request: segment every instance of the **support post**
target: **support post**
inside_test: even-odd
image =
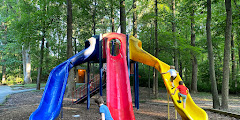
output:
[[[63,119],[63,105],[62,103],[61,110],[61,119]]]
[[[129,78],[130,78],[130,66],[131,68],[130,59],[129,45],[129,35],[125,36],[127,37],[127,56],[128,70]],[[129,80],[130,80],[130,79],[129,79]]]
[[[99,86],[100,90],[100,96],[102,96],[102,88],[103,90],[102,85],[102,71],[103,73],[102,68],[102,64],[103,66],[102,61],[102,34],[100,34],[99,37],[99,64],[100,78],[100,82]]]
[[[135,91],[134,89],[135,93],[135,105],[138,110],[139,108],[139,79],[138,66],[138,62],[135,62],[134,65],[134,79],[135,83],[134,81],[135,85]]]
[[[113,56],[115,56],[114,52],[115,48],[115,44],[113,40],[111,40],[112,42],[112,51],[111,52]]]
[[[89,85],[90,79],[90,62],[88,62],[87,65],[87,109],[91,108],[90,107],[90,83]]]
[[[177,119],[177,110],[175,108],[175,119]]]
[[[167,93],[168,106],[168,120],[170,120],[170,113],[169,106],[170,108],[169,103],[169,93]]]

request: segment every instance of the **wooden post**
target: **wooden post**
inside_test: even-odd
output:
[[[175,108],[175,119],[177,119],[177,110]]]
[[[169,93],[167,93],[168,105],[168,120],[170,120],[170,116],[169,105]]]

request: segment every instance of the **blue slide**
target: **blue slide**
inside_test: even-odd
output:
[[[80,64],[90,61],[97,60],[99,55],[99,36],[95,36],[88,39],[89,40],[85,42],[85,49],[84,49],[80,52],[67,60],[56,67],[52,70],[48,78],[48,80],[40,103],[38,107],[31,115],[29,119],[30,120],[53,120],[58,117],[59,113],[60,113],[64,96],[66,86],[68,78],[68,74],[71,68]]]

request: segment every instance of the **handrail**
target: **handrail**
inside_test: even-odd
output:
[[[85,83],[85,84],[79,87],[72,92],[72,103],[75,103],[73,102],[82,98],[83,99],[85,95],[86,97],[87,91],[87,83]],[[95,77],[91,79],[89,83],[90,83],[90,93],[91,93],[97,90],[99,87],[100,82],[99,75],[95,76]],[[104,78],[103,81],[104,79],[103,84],[104,85],[106,84],[106,80]]]

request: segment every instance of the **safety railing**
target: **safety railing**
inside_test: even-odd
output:
[[[72,96],[72,103],[76,103],[74,102],[79,101],[87,97],[87,83],[86,83],[82,85],[73,91]],[[99,75],[96,75],[94,78],[89,81],[90,85],[90,94],[92,94],[100,88],[99,85],[100,87],[100,79]],[[104,76],[106,75],[103,75],[102,83],[103,87],[106,83],[106,80],[103,78],[105,78]]]

